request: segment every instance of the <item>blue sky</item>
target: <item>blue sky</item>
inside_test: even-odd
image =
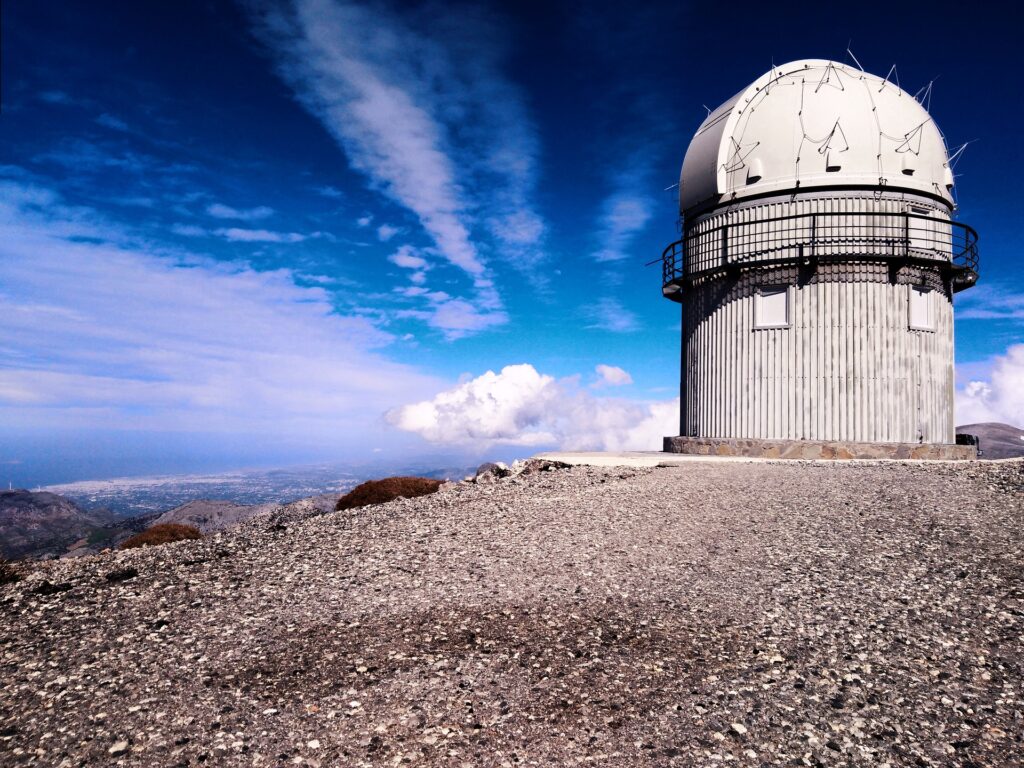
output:
[[[679,343],[678,307],[660,297],[658,270],[644,267],[676,234],[675,183],[686,145],[705,113],[777,62],[810,57],[844,59],[848,42],[865,68],[884,75],[895,62],[901,86],[912,92],[934,80],[931,110],[951,145],[972,141],[956,167],[960,217],[981,232],[982,284],[958,298],[957,343],[961,420],[1024,420],[1024,284],[1019,269],[1021,99],[1015,81],[1016,20],[991,7],[894,11],[890,3],[849,10],[820,4],[345,3],[332,0],[285,2],[86,3],[4,4],[0,154],[0,468],[16,485],[148,472],[205,471],[242,466],[438,455],[522,455],[543,446],[622,448],[673,431]]]

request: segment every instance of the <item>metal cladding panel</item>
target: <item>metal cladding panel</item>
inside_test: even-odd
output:
[[[870,195],[859,192],[813,193],[733,203],[685,222],[681,432],[684,436],[861,442],[950,443],[954,441],[952,284],[946,273],[954,252],[948,206],[914,195],[881,191]],[[755,307],[759,291],[787,287],[788,327],[758,328]],[[931,289],[933,331],[911,328],[910,287]],[[896,250],[887,251],[891,235]],[[808,221],[816,234],[808,238]]]
[[[754,329],[754,294],[718,301],[718,280],[694,289],[684,307],[685,323],[682,434],[690,436],[835,441],[953,443],[953,318],[951,301],[945,293],[935,290],[935,331],[910,330],[908,285],[879,282],[820,282],[789,286],[790,326],[786,328]]]

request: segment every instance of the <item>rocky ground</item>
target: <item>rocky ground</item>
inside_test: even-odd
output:
[[[299,504],[200,541],[35,565],[20,583],[0,587],[0,765],[312,765],[859,765],[1020,766],[1024,749],[1024,461],[994,464],[893,464],[705,463],[670,469],[630,470],[576,468],[445,487],[437,495],[326,515],[320,503]]]

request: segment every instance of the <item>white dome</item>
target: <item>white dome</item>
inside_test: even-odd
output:
[[[806,59],[776,67],[712,112],[698,130],[687,150],[680,178],[680,208],[682,212],[702,203],[715,203],[771,192],[833,187],[880,187],[906,189],[936,196],[951,204],[953,180],[943,136],[926,110],[912,96],[885,79],[837,62]]]

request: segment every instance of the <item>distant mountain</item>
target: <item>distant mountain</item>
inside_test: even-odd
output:
[[[149,520],[148,525],[171,523],[190,525],[199,529],[203,534],[227,529],[258,517],[270,518],[274,516],[289,515],[297,513],[308,514],[322,514],[333,511],[339,493],[328,493],[309,497],[285,504],[271,503],[243,505],[223,500],[201,499],[181,505]]]
[[[1003,423],[979,423],[959,426],[956,429],[957,434],[969,434],[977,436],[980,441],[980,447],[983,459],[994,459],[1024,457],[1024,430]]]
[[[296,500],[327,493],[340,496],[365,480],[397,475],[414,475],[430,477],[460,479],[475,472],[473,468],[455,465],[440,469],[436,463],[397,463],[382,462],[369,465],[324,464],[273,469],[247,470],[213,474],[118,478],[103,480],[90,480],[47,486],[41,489],[67,497],[86,509],[106,508],[121,518],[154,513],[160,514],[198,500],[221,499],[240,505],[286,504]]]
[[[56,556],[66,552],[69,546],[78,541],[86,542],[105,526],[114,522],[114,516],[105,510],[86,511],[70,500],[59,495],[47,492],[31,492],[27,490],[0,491],[0,554],[8,558]]]
[[[188,525],[198,528],[203,533],[220,530],[251,518],[278,505],[273,504],[245,505],[223,500],[198,499],[179,506],[160,515],[153,524],[163,524],[174,523]]]

